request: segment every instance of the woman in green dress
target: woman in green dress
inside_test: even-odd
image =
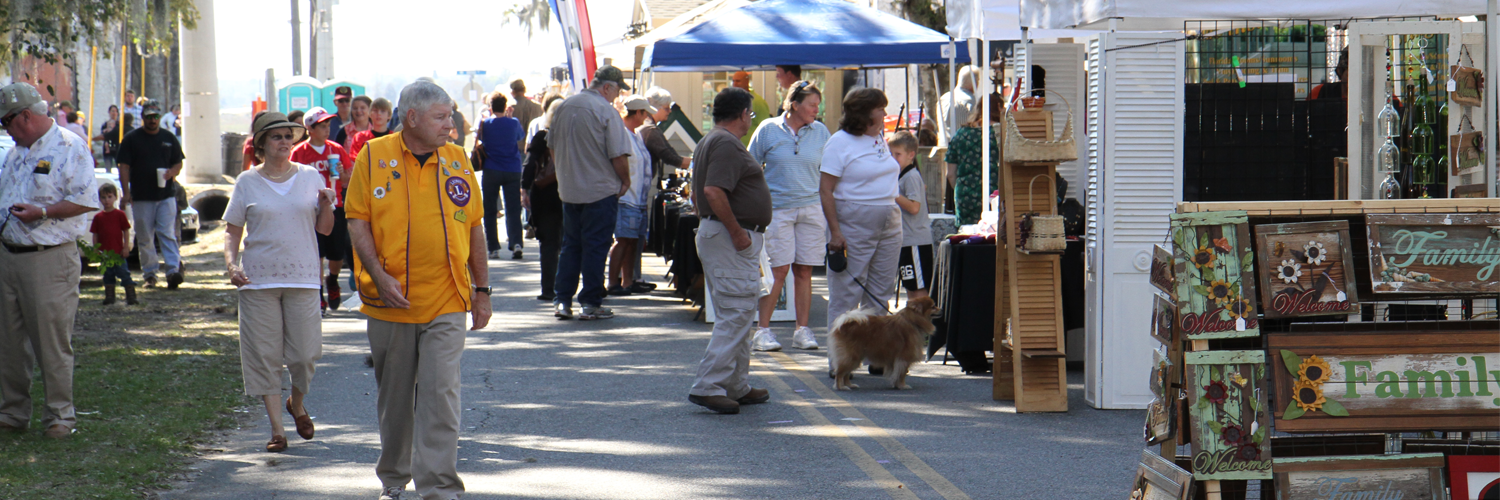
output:
[[[967,122],[962,124],[951,140],[945,157],[948,181],[954,185],[954,203],[956,211],[956,218],[960,226],[974,224],[980,220],[984,197],[998,189],[1000,175],[998,165],[1001,160],[997,134],[992,133],[990,139],[990,188],[981,190],[982,177],[980,166],[982,159],[980,145],[982,141],[981,118],[982,106],[976,106],[974,112],[970,114]]]

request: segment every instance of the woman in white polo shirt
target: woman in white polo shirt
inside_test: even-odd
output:
[[[844,98],[840,128],[824,146],[821,168],[820,197],[830,234],[828,246],[830,251],[845,251],[848,267],[842,272],[829,272],[829,301],[827,315],[830,331],[837,316],[862,307],[886,315],[886,307],[893,294],[902,239],[901,216],[895,200],[898,194],[900,166],[892,155],[882,133],[887,97],[878,89],[862,88],[850,91]]]

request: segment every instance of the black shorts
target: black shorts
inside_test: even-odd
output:
[[[331,233],[327,235],[317,234],[319,257],[332,260],[343,260],[349,251],[350,244],[344,207],[334,207],[334,225]]]
[[[908,246],[901,249],[899,258],[898,271],[902,286],[907,290],[918,290],[930,288],[932,274],[933,250],[932,245],[928,245]]]

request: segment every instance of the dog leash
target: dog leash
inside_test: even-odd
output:
[[[852,280],[863,289],[867,296],[876,302],[880,304],[887,314],[892,314],[886,303],[877,297],[858,279],[851,276]]]

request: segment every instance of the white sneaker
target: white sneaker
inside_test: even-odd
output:
[[[501,259],[501,250],[495,250],[491,251],[487,254],[488,259],[492,260],[496,260]]]
[[[819,345],[816,340],[813,331],[808,327],[802,326],[796,328],[793,334],[793,346],[799,349],[810,350],[815,350],[819,349]]]
[[[405,490],[404,486],[402,487],[388,487],[383,489],[381,495],[378,500],[400,500]]]
[[[753,338],[752,347],[754,351],[777,351],[781,350],[782,346],[777,340],[775,335],[770,328],[758,328]]]

